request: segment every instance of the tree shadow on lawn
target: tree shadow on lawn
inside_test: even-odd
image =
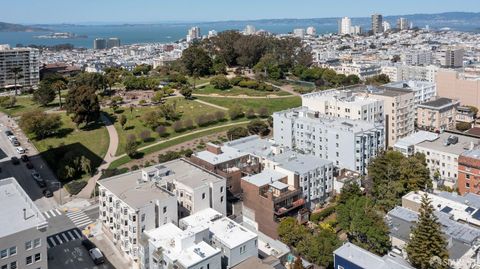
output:
[[[61,128],[63,129],[59,129],[54,135],[54,137],[59,138],[63,138],[65,137],[74,131],[74,129],[70,128]]]
[[[136,127],[134,126],[127,126],[123,129],[126,130],[132,130]]]
[[[72,155],[73,158],[84,156],[91,161],[91,170],[94,171],[103,163],[103,158],[99,156],[87,148],[82,144],[77,142],[67,145],[62,145],[58,147],[49,149],[45,151],[40,154],[44,159],[48,165],[51,169],[53,173],[55,173],[57,177],[59,176],[58,172],[63,162],[62,161],[66,155]],[[58,179],[65,183],[74,180],[80,179],[83,175],[77,175],[76,177],[66,180]]]

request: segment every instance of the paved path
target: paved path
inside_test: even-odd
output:
[[[107,129],[109,136],[109,146],[107,152],[105,156],[102,164],[97,169],[97,173],[93,177],[89,179],[88,183],[76,197],[81,198],[89,199],[95,187],[97,181],[101,175],[101,171],[108,168],[111,162],[115,160],[115,154],[117,150],[119,142],[118,134],[112,122],[107,118],[103,112],[101,118],[105,125]]]
[[[193,100],[195,101],[202,104],[210,106],[216,108],[227,111],[229,110],[228,108],[217,105],[204,101],[197,99]]]
[[[271,85],[271,86],[279,89],[289,93],[295,96],[301,96],[301,94],[295,91],[292,85],[286,85],[278,86],[269,82],[265,82],[266,84]]]

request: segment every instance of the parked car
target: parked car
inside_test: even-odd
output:
[[[94,248],[96,248],[96,245],[87,238],[85,236],[82,241],[82,244],[86,249],[88,251]]]
[[[25,149],[21,147],[17,147],[15,148],[18,154],[24,154],[25,153]]]
[[[28,162],[29,160],[28,156],[24,154],[25,155],[21,155],[21,160],[24,162]]]
[[[17,140],[12,140],[11,142],[13,146],[17,147],[21,145],[19,141]]]
[[[46,189],[43,191],[43,195],[47,198],[49,198],[53,196],[52,190],[51,192],[49,189]]]
[[[10,130],[5,130],[4,132],[7,137],[9,136],[13,136],[14,135],[12,131]]]
[[[12,164],[17,165],[20,163],[19,159],[16,157],[11,157],[11,160]]]
[[[17,139],[13,134],[6,137],[10,140],[9,141],[17,140]]]
[[[31,174],[32,178],[36,181],[39,186],[43,188],[44,187],[46,187],[46,183],[45,181],[37,171],[33,170],[33,172]]]
[[[105,259],[102,253],[97,247],[93,248],[88,251],[90,256],[95,264],[97,265],[101,264],[105,262]]]
[[[26,167],[29,169],[33,169],[34,168],[33,164],[29,161],[26,162]]]

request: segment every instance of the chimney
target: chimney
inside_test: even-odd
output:
[[[25,220],[27,219],[26,212],[26,208],[23,208],[24,221]]]
[[[206,146],[206,150],[216,155],[218,155],[222,153],[221,147],[218,145],[216,145],[212,143],[207,143]]]

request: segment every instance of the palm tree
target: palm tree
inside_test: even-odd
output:
[[[11,71],[14,75],[15,83],[15,97],[18,93],[17,92],[17,79],[21,77],[21,75],[19,76],[18,74],[22,72],[24,70],[20,67],[14,67],[10,69],[10,73]]]
[[[67,89],[67,86],[65,82],[61,80],[57,80],[59,81],[54,82],[51,87],[58,92],[59,102],[59,106],[61,110],[62,107],[62,102],[61,95],[61,91]]]

